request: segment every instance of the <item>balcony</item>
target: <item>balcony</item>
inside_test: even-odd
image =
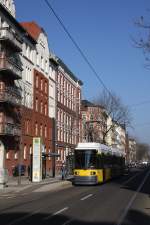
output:
[[[0,122],[0,136],[6,136],[4,135],[11,136],[20,136],[21,134],[21,129],[20,127],[16,125],[11,123],[7,123],[6,121],[6,123],[2,122],[1,124]]]
[[[16,79],[21,79],[22,77],[22,67],[15,63],[13,58],[9,58],[5,56],[0,56],[0,74],[4,74],[8,76],[13,76],[15,80]]]
[[[10,48],[17,52],[21,52],[22,50],[22,41],[20,37],[15,33],[7,27],[4,27],[0,28],[0,41],[2,41],[9,45],[9,47],[12,47]]]
[[[20,93],[19,89],[12,87],[7,87],[6,89],[2,90],[0,90],[0,102],[4,102],[14,105],[19,105],[20,107],[22,99],[21,96],[21,91]]]

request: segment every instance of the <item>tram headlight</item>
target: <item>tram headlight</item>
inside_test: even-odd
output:
[[[76,171],[75,170],[74,175],[79,175],[79,173],[80,172]]]
[[[96,175],[96,172],[94,171],[92,171],[91,170],[90,175]]]

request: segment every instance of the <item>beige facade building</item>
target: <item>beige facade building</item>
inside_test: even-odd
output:
[[[57,85],[57,120],[56,141],[56,149],[57,153],[61,156],[58,157],[56,163],[58,171],[62,165],[62,163],[68,163],[67,161],[72,154],[74,149],[77,144],[77,143],[81,141],[81,93],[82,81],[78,79],[64,63],[59,57],[57,61],[58,63]]]
[[[129,163],[136,162],[136,143],[135,139],[129,138]]]
[[[107,120],[107,131],[108,131],[106,139],[106,143],[107,145],[118,149],[118,150],[124,154],[125,154],[126,142],[126,131],[124,126],[122,125],[120,125],[112,120],[113,119],[109,116]]]

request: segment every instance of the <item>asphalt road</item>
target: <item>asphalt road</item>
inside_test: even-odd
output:
[[[35,190],[29,189],[17,194],[11,194],[0,197],[0,224],[3,225],[76,225],[150,225],[150,168],[145,169],[137,169],[128,174],[105,184],[96,186],[74,186],[70,183],[64,186],[58,188],[57,185],[51,189],[49,185],[42,186]]]

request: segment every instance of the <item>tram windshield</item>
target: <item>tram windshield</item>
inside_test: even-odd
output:
[[[95,169],[96,167],[96,152],[98,151],[94,150],[79,150],[75,151],[75,169]]]

